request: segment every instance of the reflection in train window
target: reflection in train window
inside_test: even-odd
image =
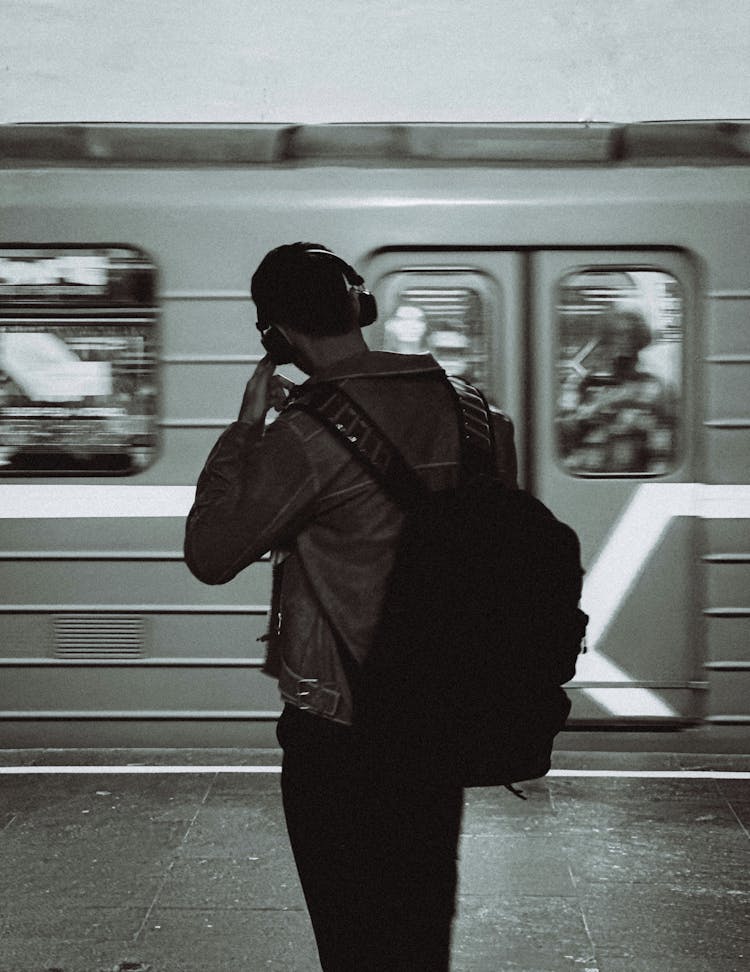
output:
[[[18,247],[0,249],[0,474],[39,475],[128,475],[142,470],[153,460],[157,444],[157,407],[155,269],[139,251],[123,247]]]
[[[460,377],[486,389],[488,374],[488,342],[482,298],[479,292],[469,287],[414,286],[399,291],[391,307],[385,307],[386,316],[383,334],[383,349],[403,353],[431,353],[448,374]]]
[[[558,458],[566,470],[576,475],[660,475],[669,472],[677,462],[678,434],[678,407],[682,390],[683,301],[679,282],[670,274],[652,270],[591,269],[566,275],[560,282],[557,301],[558,337],[556,420]]]

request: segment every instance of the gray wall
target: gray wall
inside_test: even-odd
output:
[[[201,121],[556,120],[627,120],[750,116],[750,4],[740,0],[571,0],[411,0],[6,0],[0,0],[0,121],[93,120]]]

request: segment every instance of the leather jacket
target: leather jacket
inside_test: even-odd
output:
[[[269,550],[284,551],[278,638],[280,691],[283,701],[345,725],[352,723],[352,694],[349,674],[366,657],[378,620],[404,514],[345,447],[312,416],[299,409],[286,408],[271,425],[233,423],[218,439],[198,480],[195,501],[186,524],[185,560],[195,577],[208,584],[223,584]],[[442,369],[431,356],[364,351],[311,378],[301,388],[321,380],[336,381],[381,426],[430,489],[449,488],[457,481],[459,449],[458,427],[452,393]],[[511,421],[497,412],[494,421],[498,477],[508,485],[516,485],[516,461]]]

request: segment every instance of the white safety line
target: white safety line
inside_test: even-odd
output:
[[[0,775],[92,775],[96,774],[117,775],[161,775],[229,773],[234,774],[277,774],[281,772],[281,765],[256,766],[220,765],[129,765],[41,766],[0,767]]]
[[[554,777],[580,777],[626,778],[649,779],[723,779],[750,780],[750,772],[740,771],[695,770],[579,770],[553,769],[546,775]]]
[[[62,766],[18,766],[0,767],[0,775],[11,776],[46,775],[179,775],[202,774],[280,774],[281,765],[256,766],[252,765],[166,765],[162,766],[142,765],[106,765]],[[700,770],[655,770],[551,769],[547,777],[578,778],[651,779],[697,779],[750,780],[750,771]]]

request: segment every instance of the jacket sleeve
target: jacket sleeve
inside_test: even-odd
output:
[[[269,426],[234,423],[223,432],[211,452],[198,480],[194,504],[187,518],[184,549],[185,562],[195,577],[207,584],[223,584],[235,577],[238,572],[290,536],[316,498],[316,480],[301,439],[287,421],[277,420]]]

